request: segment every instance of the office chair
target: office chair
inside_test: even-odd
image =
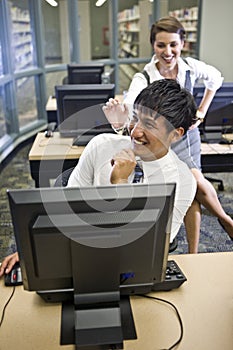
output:
[[[205,176],[205,180],[206,179],[210,182],[219,184],[218,185],[218,190],[220,191],[224,191],[224,187],[223,180],[215,178]]]
[[[65,76],[62,80],[62,85],[65,85],[69,83],[68,80],[68,76]]]
[[[73,166],[72,168],[70,168],[61,173],[56,179],[54,185],[54,187],[66,187],[68,182],[68,180],[74,168]]]
[[[224,187],[223,180],[212,177],[205,176],[205,178],[210,182],[219,184],[218,185],[218,190],[220,191],[224,191]],[[205,143],[209,143],[206,137],[205,128],[205,120],[204,123],[203,123],[199,126],[201,141]],[[219,135],[219,141],[221,138]],[[223,134],[221,133],[218,134],[221,135]]]

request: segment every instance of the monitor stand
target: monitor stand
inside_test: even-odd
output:
[[[123,340],[136,339],[137,338],[130,301],[128,296],[121,296],[119,303],[106,303],[105,307],[101,306],[93,308],[92,309],[87,307],[85,309],[75,310],[74,302],[63,302],[62,307],[61,338],[60,341],[61,345],[76,344],[76,349],[95,350],[102,350],[111,348],[118,349],[123,349]],[[116,318],[119,312],[120,319]],[[76,321],[78,317],[80,321]]]

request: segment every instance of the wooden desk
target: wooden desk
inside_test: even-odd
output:
[[[48,100],[46,105],[46,109],[47,115],[48,123],[52,122],[56,122],[57,124],[57,105],[56,98],[54,96],[50,96]]]
[[[184,272],[188,280],[179,289],[166,292],[151,293],[156,297],[163,298],[175,304],[181,315],[184,327],[184,337],[178,349],[183,350],[232,350],[233,340],[233,276],[232,272],[233,260],[233,251],[224,253],[211,253],[192,255],[175,255],[169,257],[176,261]],[[34,293],[25,291],[19,286],[16,291],[6,310],[4,321],[0,330],[0,350],[18,349],[29,350],[41,350],[74,349],[74,346],[59,346],[61,304],[47,304]],[[132,296],[131,301],[137,332],[138,339],[124,342],[124,350],[151,350],[167,348],[178,338],[180,330],[175,313],[169,306],[163,303]],[[1,279],[0,284],[1,291],[0,306],[1,312],[12,291],[12,287],[4,287]]]
[[[222,172],[232,172],[233,170],[233,144],[212,144],[202,143],[201,146],[201,155],[202,171],[203,173]],[[225,138],[229,140],[233,140],[233,134],[227,134],[226,133]]]
[[[83,147],[72,146],[73,138],[61,138],[58,132],[55,132],[51,138],[46,138],[43,133],[39,133],[36,138],[30,151],[29,158],[31,175],[35,182],[35,187],[46,187],[50,186],[50,180],[55,178],[66,169],[73,167],[76,165],[81,154],[84,149],[84,145]],[[229,172],[233,171],[233,144],[229,145],[211,144],[203,144],[201,146],[201,158],[203,171],[204,173],[219,172]]]
[[[50,179],[54,179],[65,170],[75,166],[76,165],[81,154],[84,149],[84,146],[72,146],[73,138],[61,138],[59,132],[55,132],[52,137],[46,138],[43,133],[38,133],[31,149],[29,153],[29,159],[31,175],[35,182],[35,187],[50,187]]]

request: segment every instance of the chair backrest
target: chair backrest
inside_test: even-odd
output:
[[[68,182],[68,180],[74,168],[73,166],[72,168],[70,168],[61,173],[56,179],[54,185],[54,187],[66,187]]]

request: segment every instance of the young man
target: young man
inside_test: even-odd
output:
[[[139,163],[143,171],[142,183],[176,183],[176,190],[170,241],[173,242],[187,211],[193,202],[196,192],[196,182],[191,172],[186,164],[180,160],[170,148],[171,143],[179,139],[195,121],[196,107],[192,95],[174,80],[164,79],[153,83],[143,90],[134,101],[133,116],[128,126],[129,136],[122,136],[111,134],[101,134],[92,139],[85,148],[76,167],[73,171],[68,182],[69,187],[97,186],[102,185],[121,184],[133,182],[136,164]],[[0,271],[0,276],[12,269],[13,265],[19,258],[17,252],[6,257],[3,262]]]
[[[176,183],[176,191],[170,243],[173,241],[183,221],[185,214],[193,202],[196,192],[196,182],[191,172],[186,164],[181,161],[170,148],[172,142],[178,140],[188,129],[195,122],[196,106],[192,96],[188,91],[182,88],[175,80],[165,79],[153,83],[143,90],[138,96],[135,101],[133,109],[133,115],[128,126],[130,136],[122,136],[111,134],[102,134],[93,138],[85,148],[76,167],[69,178],[68,186],[76,186],[80,187],[93,185],[95,186],[102,185],[121,184],[133,182],[135,167],[138,161],[143,171],[143,177],[141,181],[145,183]],[[106,105],[105,112],[108,107]]]

